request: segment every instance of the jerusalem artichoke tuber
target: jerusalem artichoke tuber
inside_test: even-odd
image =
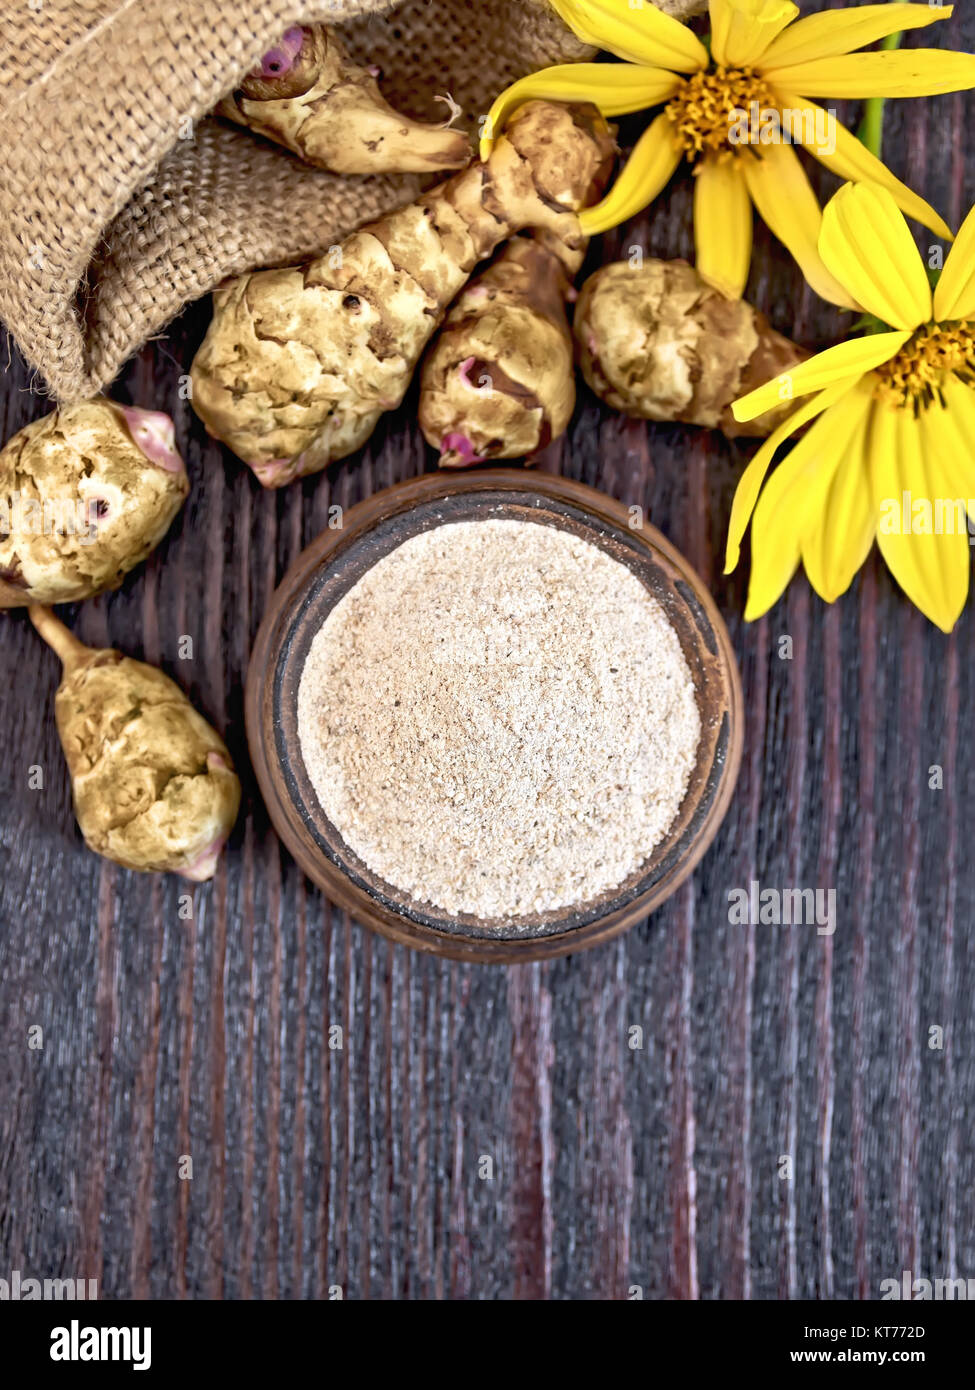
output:
[[[650,260],[636,266],[624,261],[602,267],[583,284],[576,307],[574,329],[581,369],[589,386],[607,405],[638,417],[662,421],[677,421],[721,429],[726,436],[770,434],[782,416],[782,410],[772,410],[743,426],[734,420],[730,406],[736,398],[802,361],[808,353],[771,328],[764,316],[743,300],[729,300],[707,284],[687,262]]]
[[[445,126],[422,124],[398,113],[383,99],[373,72],[352,62],[334,31],[317,25],[291,28],[233,94],[220,103],[216,112],[284,145],[312,165],[346,174],[428,172],[460,167],[470,158],[470,145],[465,132]]]
[[[519,236],[509,241],[495,260],[459,294],[422,367],[418,414],[425,439],[441,452],[442,467],[463,467],[489,459],[523,457],[548,444],[566,429],[574,407],[575,392],[572,338],[565,312],[565,301],[584,255],[584,247],[567,248],[549,233],[541,232],[530,238]]]
[[[165,414],[123,407],[99,397],[52,413],[20,430],[0,453],[0,609],[36,603],[65,603],[84,599],[119,585],[127,572],[144,560],[165,534],[189,493],[184,463],[176,451],[172,421]]]
[[[238,814],[241,789],[225,744],[174,683],[158,669],[126,657],[116,650],[94,650],[79,642],[47,608],[32,606],[28,612],[37,630],[63,662],[63,678],[55,698],[55,716],[71,779],[76,816],[85,839],[92,850],[134,871],[176,872],[196,882],[210,878]]]
[[[401,402],[420,355],[477,262],[487,258],[500,243],[524,227],[548,228],[569,246],[583,244],[576,212],[604,187],[613,153],[612,135],[596,109],[532,102],[518,110],[486,163],[475,164],[414,202],[353,233],[340,247],[301,267],[245,274],[214,294],[214,319],[192,366],[192,402],[208,429],[250,465],[264,485],[274,487],[319,469],[362,446],[383,413]]]

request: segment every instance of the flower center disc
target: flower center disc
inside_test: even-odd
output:
[[[666,112],[688,157],[694,158],[706,152],[737,148],[742,140],[732,140],[732,133],[741,130],[742,122],[753,117],[757,103],[759,121],[765,112],[778,110],[771,88],[750,68],[719,68],[696,73],[684,80],[666,107]]]
[[[874,370],[880,381],[876,394],[890,404],[899,407],[911,406],[914,410],[929,406],[938,398],[946,377],[954,376],[968,385],[975,385],[975,321],[961,321],[951,324],[930,324],[920,327],[893,358]]]

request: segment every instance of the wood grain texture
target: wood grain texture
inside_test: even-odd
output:
[[[541,464],[636,505],[691,559],[715,594],[741,661],[748,719],[743,771],[729,817],[696,874],[662,910],[621,939],[578,958],[510,968],[450,964],[395,948],[349,921],[302,878],[271,833],[245,759],[242,692],[249,647],[278,577],[328,521],[328,511],[432,466],[407,403],[358,457],[279,494],[269,494],[207,438],[178,389],[209,315],[198,304],[126,368],[114,395],[172,411],[194,486],[168,541],[119,593],[65,613],[79,636],[160,664],[224,732],[245,780],[245,809],[217,878],[201,888],[128,874],[84,852],[51,714],[57,666],[22,616],[5,615],[0,776],[0,1273],[97,1277],[106,1297],[325,1297],[334,1285],[353,1298],[623,1298],[634,1284],[649,1297],[877,1297],[880,1280],[900,1273],[975,1277],[975,925],[975,860],[969,847],[975,768],[965,752],[975,738],[972,604],[948,639],[907,604],[874,554],[844,600],[827,610],[799,578],[768,617],[748,627],[741,620],[747,571],[722,576],[723,537],[735,480],[750,449],[689,428],[643,425],[608,413],[583,391],[568,440],[549,448]],[[888,108],[887,161],[957,225],[975,194],[970,95]],[[842,318],[815,300],[782,250],[759,228],[749,295],[779,327],[815,347],[835,336]],[[767,885],[836,888],[837,932],[729,925],[726,893],[754,878]],[[684,176],[648,217],[604,239],[591,264],[638,244],[659,255],[690,253],[690,180]],[[3,439],[48,409],[13,352],[0,403]],[[962,5],[930,42],[975,49],[975,13]],[[30,1025],[44,1027],[44,1049],[27,1049]],[[27,790],[32,765],[45,769],[44,790]],[[944,767],[944,790],[929,790],[930,765]],[[945,1028],[944,1050],[927,1047],[932,1025]],[[180,636],[193,637],[193,660],[178,659]],[[777,1175],[784,1154],[794,1161],[791,1183]],[[792,660],[779,659],[782,635],[793,637]],[[192,1180],[179,1179],[181,1155],[192,1157]]]

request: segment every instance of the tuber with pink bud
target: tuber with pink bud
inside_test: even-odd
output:
[[[249,464],[265,486],[275,487],[320,469],[360,448],[384,413],[400,404],[423,350],[477,264],[522,228],[547,229],[568,247],[582,247],[584,240],[576,212],[600,195],[610,171],[614,147],[610,130],[596,109],[530,101],[516,112],[485,163],[476,163],[412,203],[355,232],[335,250],[303,266],[245,274],[214,293],[214,319],[192,366],[193,405],[209,431]]]
[[[33,605],[28,612],[37,630],[62,661],[63,677],[55,698],[55,717],[71,778],[75,812],[87,845],[97,853],[135,871],[175,872],[196,882],[211,878],[239,811],[241,790],[224,741],[192,706],[181,689],[159,670],[109,649],[92,649],[79,642],[48,608]]]
[[[143,561],[160,542],[185,501],[189,488],[185,467],[175,445],[173,422],[166,414],[121,406],[100,397],[59,409],[19,431],[0,452],[0,609],[36,603],[58,604],[82,600],[118,586],[129,571]]]
[[[566,430],[575,404],[573,345],[565,307],[585,252],[583,246],[567,247],[550,233],[542,232],[529,237],[519,236],[506,243],[496,259],[457,296],[422,366],[418,413],[420,426],[428,442],[440,451],[440,466],[458,468],[497,458],[522,458],[545,446]]]
[[[335,32],[321,25],[290,28],[232,95],[221,101],[216,112],[283,145],[314,166],[345,174],[432,172],[464,166],[471,154],[467,134],[448,125],[422,124],[395,111],[381,96],[375,70],[354,64]]]

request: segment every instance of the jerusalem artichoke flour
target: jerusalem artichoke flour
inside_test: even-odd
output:
[[[587,541],[542,523],[498,519],[446,524],[408,540],[376,564],[335,606],[312,642],[298,690],[299,739],[305,764],[325,815],[370,870],[418,902],[487,919],[508,919],[584,903],[619,885],[646,860],[672,824],[686,790],[700,738],[700,718],[688,665],[664,612],[630,569]]]

